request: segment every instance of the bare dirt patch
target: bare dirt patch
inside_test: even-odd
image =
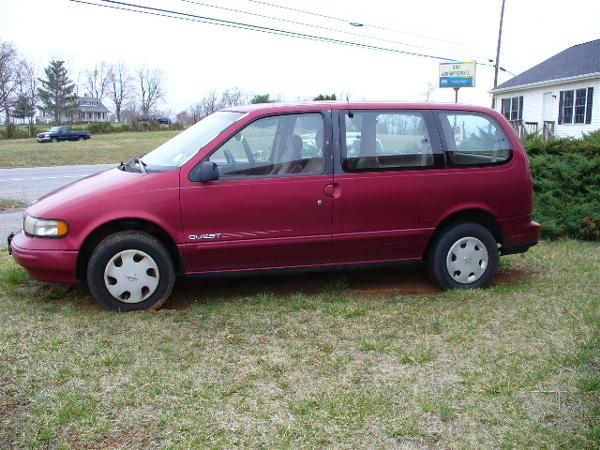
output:
[[[347,296],[362,298],[392,295],[421,296],[439,295],[443,291],[429,278],[425,269],[407,268],[386,268],[343,271],[333,271],[296,274],[274,274],[215,277],[186,277],[177,279],[173,293],[162,310],[183,310],[195,303],[209,303],[217,299],[228,299],[250,297],[263,293],[268,293],[284,299],[299,294],[310,296],[318,294],[332,285],[340,285]],[[93,300],[84,286],[57,285],[52,285],[53,297],[60,298],[60,304],[70,304],[85,310],[103,310]],[[525,282],[531,278],[532,272],[519,268],[500,268],[493,281],[493,286],[515,286]],[[24,287],[16,289],[23,295],[30,288]]]
[[[172,295],[165,306],[170,309],[184,309],[195,303],[206,303],[217,298],[226,299],[257,295],[264,292],[268,292],[280,297],[289,297],[300,293],[311,295],[319,293],[335,280],[340,280],[347,286],[346,295],[360,297],[373,297],[392,294],[405,295],[436,295],[442,292],[428,276],[425,269],[388,268],[386,269],[367,269],[363,270],[307,273],[303,274],[267,275],[203,278],[184,278],[177,281]],[[501,268],[494,278],[493,285],[514,285],[524,282],[530,277],[532,273],[518,269]]]

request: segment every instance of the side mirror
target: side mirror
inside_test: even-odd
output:
[[[217,164],[211,161],[203,161],[192,170],[189,176],[189,179],[194,182],[206,182],[216,180],[219,178],[219,173],[218,169]]]

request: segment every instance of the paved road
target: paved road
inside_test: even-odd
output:
[[[21,200],[28,203],[64,185],[81,178],[115,166],[115,164],[102,164],[98,165],[83,165],[25,168],[0,169],[0,198],[8,199]],[[5,238],[11,230],[17,230],[21,228],[22,212],[0,214],[0,246],[5,245]]]

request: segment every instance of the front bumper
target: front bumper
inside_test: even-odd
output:
[[[43,238],[33,238],[26,236],[22,231],[9,237],[9,252],[18,264],[24,267],[32,278],[42,281],[66,283],[73,284],[77,282],[76,273],[76,268],[78,252],[74,250],[65,250],[44,248],[40,248],[40,244],[47,240]]]
[[[50,142],[51,140],[51,138],[49,137],[38,137],[36,138],[37,142],[41,143]]]

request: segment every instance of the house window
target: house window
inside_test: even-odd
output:
[[[593,87],[579,89],[560,91],[559,110],[558,124],[590,124],[592,116]]]
[[[523,96],[517,96],[519,97],[506,98],[502,99],[501,108],[501,113],[509,120],[522,120],[523,106]]]

